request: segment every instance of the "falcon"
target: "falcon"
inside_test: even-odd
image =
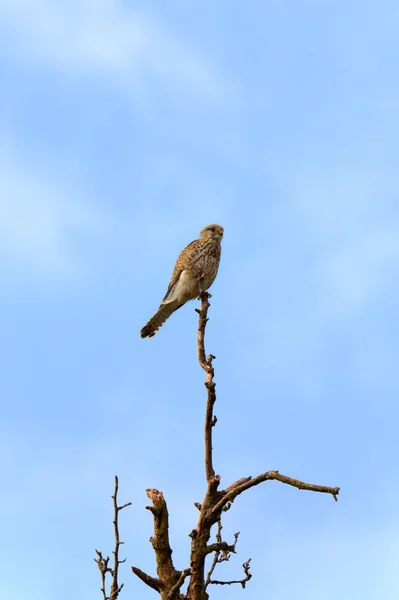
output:
[[[158,310],[141,330],[139,335],[143,338],[152,337],[172,314],[190,300],[197,298],[201,292],[208,290],[214,281],[218,271],[221,253],[221,242],[224,230],[222,226],[215,224],[211,224],[202,229],[198,238],[184,248],[178,258],[165,296]]]

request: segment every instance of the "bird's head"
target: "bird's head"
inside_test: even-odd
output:
[[[220,243],[223,237],[224,230],[222,226],[216,224],[212,224],[203,228],[200,233],[200,238],[210,238]]]

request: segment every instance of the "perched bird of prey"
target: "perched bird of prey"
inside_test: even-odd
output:
[[[185,247],[178,257],[166,294],[158,310],[143,328],[140,333],[142,338],[154,336],[170,315],[190,300],[197,298],[201,292],[209,289],[216,277],[219,265],[221,253],[221,242],[224,230],[220,225],[212,224],[202,229],[198,238]]]

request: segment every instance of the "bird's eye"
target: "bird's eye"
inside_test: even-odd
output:
[[[215,232],[215,228],[213,227],[209,229],[213,232]]]

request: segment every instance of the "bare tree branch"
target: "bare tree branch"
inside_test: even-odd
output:
[[[211,354],[206,359],[205,344],[205,331],[207,320],[207,312],[210,305],[209,301],[210,295],[206,292],[202,291],[200,295],[201,309],[196,309],[199,315],[198,333],[197,337],[198,345],[198,358],[200,366],[205,372],[205,386],[207,390],[207,398],[204,430],[205,446],[205,470],[208,487],[204,498],[201,504],[195,504],[200,512],[196,528],[189,534],[192,540],[190,558],[191,572],[187,595],[190,600],[206,600],[205,560],[208,553],[215,553],[213,570],[218,562],[221,562],[221,555],[225,556],[234,551],[233,547],[223,542],[221,538],[217,536],[215,545],[208,545],[212,526],[218,521],[220,529],[220,512],[215,514],[212,510],[215,505],[223,499],[223,493],[218,491],[220,476],[216,475],[213,467],[212,430],[217,421],[216,416],[213,415],[213,408],[216,401],[216,395],[214,377],[214,371],[212,362],[215,357]]]
[[[113,519],[115,544],[113,552],[114,557],[113,568],[108,567],[109,557],[104,558],[101,553],[97,550],[98,559],[94,559],[97,564],[101,574],[102,582],[101,592],[102,591],[104,600],[117,600],[119,594],[124,584],[118,585],[118,577],[119,565],[125,562],[127,559],[119,560],[119,548],[124,542],[120,542],[118,520],[119,512],[131,504],[131,502],[118,506],[117,501],[118,488],[119,484],[117,475],[115,477],[115,482],[113,499],[114,515]],[[110,595],[107,596],[105,588],[106,574],[111,573],[112,579],[110,590]]]
[[[174,586],[173,586],[168,595],[169,600],[174,600],[175,596],[176,598],[176,593],[178,593],[186,578],[190,575],[192,569],[188,568],[183,571],[180,574],[179,578]]]
[[[234,543],[230,545],[223,541],[221,532],[223,528],[220,516],[217,523],[216,543],[207,546],[207,553],[214,552],[213,560],[205,581],[205,590],[211,582],[211,577],[216,567],[216,565],[222,562],[228,561],[231,553],[236,553],[236,546],[239,536],[239,532],[234,534]]]
[[[230,552],[235,553],[235,545],[230,545],[226,542],[222,542],[218,543],[214,543],[207,546],[206,551],[206,555],[213,553],[222,553],[222,552],[226,554]]]
[[[247,476],[249,477],[241,478],[234,482],[227,487],[224,492],[226,494],[232,491],[232,490],[241,486],[245,483],[249,482],[252,478],[251,476]]]
[[[133,573],[147,585],[156,591],[159,592],[161,587],[160,582],[159,580],[155,578],[150,576],[137,567],[132,566],[131,568]]]
[[[154,489],[147,489],[146,494],[153,504],[153,507],[145,507],[152,512],[154,519],[154,536],[150,538],[151,543],[155,551],[157,567],[157,572],[159,580],[163,583],[169,579],[175,571],[172,559],[172,550],[169,541],[169,517],[166,502],[161,491]]]
[[[96,549],[95,550],[99,558],[94,560],[97,564],[101,574],[102,585],[101,590],[104,600],[109,600],[109,598],[106,594],[105,584],[106,582],[106,576],[107,572],[112,573],[112,569],[108,567],[109,557],[104,558],[101,552]]]
[[[217,514],[219,513],[228,502],[232,502],[237,496],[248,489],[268,480],[276,480],[288,485],[295,487],[300,490],[304,490],[323,493],[331,494],[336,502],[337,502],[340,489],[339,487],[331,487],[307,483],[281,474],[277,471],[268,471],[253,478],[249,477],[242,480],[244,482],[240,485],[233,484],[227,488],[221,500],[213,507],[212,511]]]
[[[154,521],[154,535],[149,539],[155,552],[158,578],[153,578],[136,567],[132,567],[132,572],[150,587],[159,592],[162,600],[182,600],[180,589],[186,578],[191,572],[189,568],[183,571],[179,571],[175,569],[172,558],[172,551],[169,540],[169,519],[167,505],[162,492],[152,488],[145,491],[153,505],[145,508],[152,513]]]
[[[201,301],[201,308],[196,310],[199,315],[199,320],[197,337],[198,345],[198,356],[199,364],[206,374],[205,386],[207,389],[207,397],[205,423],[204,427],[205,449],[205,469],[207,482],[216,474],[213,467],[212,450],[212,427],[217,423],[217,418],[213,416],[213,408],[216,401],[216,394],[215,389],[216,385],[213,380],[214,376],[214,371],[212,361],[216,357],[210,354],[206,359],[205,344],[205,330],[208,319],[207,313],[210,306],[209,299],[212,295],[202,290],[200,297]]]
[[[205,344],[204,340],[205,336],[205,330],[208,319],[207,312],[210,306],[209,299],[212,296],[208,292],[202,291],[199,297],[201,301],[201,309],[195,308],[196,311],[199,315],[199,321],[197,335],[198,359],[201,367],[207,372],[208,365],[207,365],[205,349]]]
[[[231,554],[235,554],[239,533],[234,534],[234,543],[228,544],[222,537],[222,523],[221,518],[224,512],[230,509],[235,498],[247,490],[268,480],[275,480],[298,489],[329,494],[337,501],[340,488],[311,484],[281,474],[276,470],[267,471],[254,477],[249,476],[238,479],[223,490],[219,490],[221,476],[215,473],[213,462],[213,428],[218,420],[213,413],[216,400],[216,386],[214,379],[213,355],[206,355],[205,346],[205,334],[211,294],[201,289],[202,275],[199,280],[201,306],[196,310],[199,315],[197,336],[199,364],[205,373],[205,385],[207,393],[204,429],[204,458],[207,487],[203,501],[194,503],[199,513],[196,527],[191,532],[190,567],[179,572],[174,566],[169,538],[169,516],[166,502],[162,493],[154,488],[145,490],[152,504],[145,508],[152,513],[154,524],[154,534],[150,539],[156,558],[157,577],[153,577],[132,565],[132,572],[142,581],[157,592],[162,600],[209,600],[207,589],[209,585],[228,585],[239,584],[244,588],[252,576],[250,572],[250,559],[243,563],[244,577],[239,580],[224,581],[213,579],[214,572],[218,564],[230,560]],[[123,586],[118,584],[118,567],[123,561],[119,560],[119,546],[123,543],[119,541],[118,518],[119,511],[131,504],[117,506],[118,480],[116,476],[113,500],[114,506],[114,529],[115,543],[113,568],[109,567],[109,556],[104,558],[100,552],[96,550],[98,556],[95,560],[101,573],[103,600],[116,600]],[[110,596],[106,596],[105,585],[108,572],[112,577]],[[209,544],[212,528],[217,523],[216,541]],[[208,572],[205,577],[205,565],[207,557],[212,554],[213,558]],[[186,594],[180,591],[187,577],[189,579]]]
[[[242,564],[244,570],[245,576],[242,580],[221,581],[219,580],[210,580],[208,584],[225,585],[240,584],[244,589],[245,587],[247,582],[251,579],[252,575],[249,570],[250,568],[250,563],[251,559],[247,559],[249,560]]]
[[[331,494],[336,501],[340,489],[307,483],[281,474],[277,471],[270,471],[254,477],[248,477],[242,478],[228,486],[226,490],[218,491],[220,476],[216,474],[213,466],[212,433],[213,427],[216,423],[216,419],[213,415],[213,409],[216,399],[213,362],[214,356],[210,355],[206,359],[205,342],[205,332],[208,319],[209,299],[210,295],[206,292],[202,291],[200,295],[201,309],[196,309],[199,315],[198,333],[197,335],[199,364],[206,374],[205,383],[207,390],[207,399],[204,431],[205,435],[205,469],[208,486],[203,502],[195,504],[200,512],[196,528],[189,534],[192,540],[190,557],[191,573],[187,596],[191,600],[204,600],[206,596],[206,587],[211,583],[216,583],[222,585],[229,585],[233,583],[240,583],[243,588],[251,576],[249,572],[249,560],[243,565],[245,576],[243,580],[227,582],[213,581],[211,577],[216,565],[227,557],[231,547],[222,541],[220,533],[221,529],[220,519],[222,512],[228,510],[236,497],[248,489],[265,481],[274,479],[297,488],[311,491]],[[209,572],[205,580],[204,564],[206,556],[214,551],[214,558]],[[215,544],[208,545],[211,528],[217,521],[219,529]]]

